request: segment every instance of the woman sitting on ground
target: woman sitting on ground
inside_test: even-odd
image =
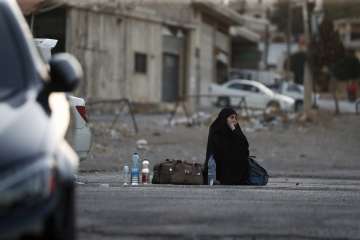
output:
[[[205,172],[204,176],[207,182],[207,169],[209,158],[213,156],[216,163],[216,176],[217,184],[228,185],[241,185],[247,183],[249,164],[248,160],[249,154],[249,144],[239,125],[237,112],[231,108],[223,108],[220,112],[216,120],[211,125],[209,131],[205,164]]]

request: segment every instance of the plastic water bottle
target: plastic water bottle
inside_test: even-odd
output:
[[[123,179],[124,185],[128,185],[129,183],[129,179],[130,181],[129,176],[130,178],[129,172],[130,174],[129,168],[126,164],[123,169],[123,177],[122,175]]]
[[[149,184],[150,182],[150,173],[149,164],[150,164],[148,160],[145,159],[142,163],[141,178],[142,185],[143,184]]]
[[[131,185],[137,185],[139,184],[140,176],[140,158],[138,154],[136,153],[134,153],[132,157],[131,177]]]
[[[211,155],[208,162],[208,183],[210,186],[214,185],[214,183],[216,179],[216,163],[214,158],[213,155]]]

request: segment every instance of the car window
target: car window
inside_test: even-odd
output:
[[[260,91],[259,90],[259,89],[252,85],[246,84],[242,84],[242,90],[255,93]]]
[[[265,86],[274,91],[279,91],[280,89],[280,84],[275,84],[277,83],[268,85]]]
[[[233,83],[229,85],[230,90],[231,89],[234,89],[239,90],[246,91],[254,93],[259,93],[260,91],[257,87],[252,85],[239,83]]]
[[[20,58],[18,54],[18,49],[15,43],[8,23],[7,23],[3,13],[0,12],[0,40],[1,38],[0,47],[0,100],[3,100],[9,97],[24,87],[23,68],[23,63]]]
[[[259,88],[258,88],[255,86],[251,86],[250,89],[251,92],[255,93],[259,93],[260,92]]]
[[[302,93],[301,92],[301,91],[300,87],[294,84],[289,84],[287,88],[287,91],[292,92]]]
[[[238,83],[233,83],[228,86],[230,89],[241,90],[242,90],[242,84]]]

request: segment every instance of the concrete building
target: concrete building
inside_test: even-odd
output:
[[[260,68],[260,64],[262,61],[263,55],[265,51],[260,52],[259,45],[262,40],[260,35],[243,26],[238,27],[232,27],[231,31],[232,39],[232,62],[231,67],[235,69],[251,69],[256,70]]]
[[[111,99],[128,98],[134,102],[145,103],[153,103],[174,102],[178,99],[190,95],[207,94],[209,84],[213,82],[223,82],[231,60],[231,42],[229,30],[230,26],[242,24],[242,19],[238,14],[227,7],[209,2],[189,0],[176,2],[172,1],[139,1],[81,0],[75,1],[59,0],[57,5],[41,11],[35,18],[34,35],[38,37],[54,38],[59,39],[59,45],[56,51],[67,51],[78,57],[84,68],[86,78],[80,87],[79,94],[83,96],[92,98]]]
[[[353,50],[358,58],[360,59],[360,18],[344,18],[346,19],[341,19],[334,21],[334,24],[335,30],[339,33],[343,43],[346,49],[351,50]]]
[[[24,15],[26,15],[30,14],[38,9],[40,5],[45,1],[43,0],[17,0],[17,2],[20,8]]]
[[[229,5],[237,11],[258,19],[267,19],[269,13],[273,11],[278,0],[229,0]]]

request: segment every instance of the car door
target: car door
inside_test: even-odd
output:
[[[271,99],[271,97],[264,92],[261,88],[255,85],[251,85],[249,88],[249,90],[252,94],[252,101],[255,108],[264,109],[266,108],[266,106]]]
[[[252,83],[243,83],[242,86],[243,91],[246,92],[246,96],[247,105],[252,108],[261,109],[265,109],[267,104],[272,98],[271,94],[265,90],[263,86],[258,86],[258,84]]]
[[[255,108],[263,108],[263,106],[262,101],[263,103],[262,95],[259,89],[252,85],[253,84],[243,83],[242,86],[244,92],[246,92],[246,102],[248,106],[248,107]]]
[[[230,104],[233,106],[239,105],[240,102],[243,96],[244,97],[246,98],[247,92],[243,90],[243,86],[241,83],[237,82],[232,82],[227,85],[227,94],[230,95]]]
[[[284,84],[284,95],[289,96],[296,99],[303,99],[303,90],[302,92],[301,87],[296,84],[290,83],[288,84]]]
[[[34,63],[31,57],[25,41],[25,36],[20,27],[21,27],[9,12],[8,5],[0,1],[0,37],[1,41],[0,48],[0,68],[1,72],[0,79],[0,114],[1,118],[0,125],[0,167],[20,161],[27,160],[28,157],[37,156],[44,151],[44,137],[46,133],[48,122],[48,116],[36,101],[36,97],[40,81],[37,81]]]
[[[24,91],[28,84],[25,80],[26,78],[26,72],[24,71],[25,65],[22,54],[19,50],[19,45],[11,31],[11,27],[9,25],[6,18],[2,12],[0,12],[0,35],[1,39],[0,54],[0,67],[1,71],[0,92],[0,101],[3,101],[14,96],[19,93]]]

